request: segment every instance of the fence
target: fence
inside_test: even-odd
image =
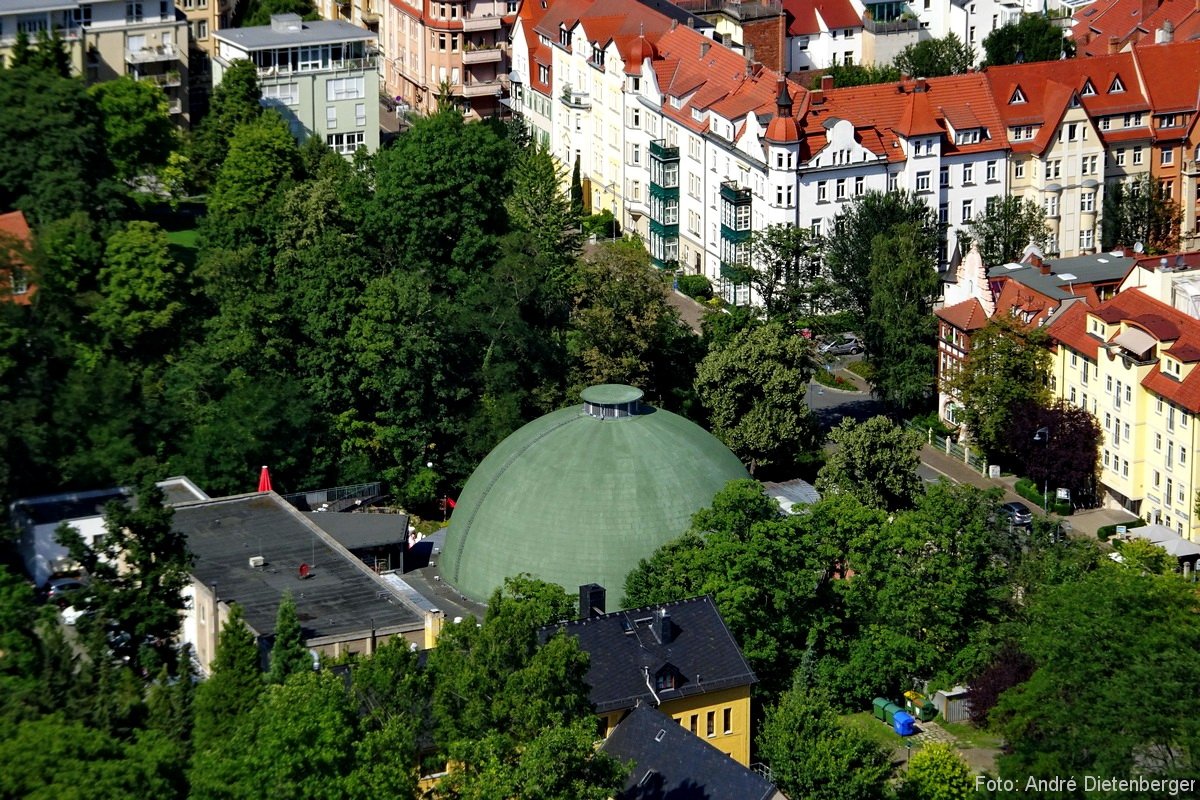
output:
[[[982,474],[987,475],[987,466],[986,459],[972,450],[969,445],[961,445],[949,437],[945,437],[934,434],[933,429],[922,427],[914,422],[910,421],[905,423],[908,428],[923,436],[928,444],[961,461]]]

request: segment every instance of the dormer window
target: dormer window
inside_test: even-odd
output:
[[[1090,80],[1091,79],[1087,79],[1081,91],[1081,96],[1092,96],[1096,95],[1096,91],[1094,86]]]
[[[656,691],[668,691],[678,688],[678,671],[672,665],[668,664],[662,667],[655,675],[655,685]]]
[[[976,144],[981,140],[980,129],[974,128],[961,131],[956,131],[955,136],[955,145],[961,145]]]
[[[572,41],[572,33],[564,26],[560,26],[560,44],[564,47],[571,47]]]
[[[1069,105],[1070,108],[1080,108],[1080,103],[1079,97],[1077,94],[1073,93],[1070,100]]]
[[[1125,91],[1125,87],[1119,76],[1115,76],[1108,90],[1109,93],[1120,93]]]
[[[1020,87],[1018,86],[1010,97],[1009,104],[1023,104],[1027,102],[1026,97]]]
[[[593,43],[590,63],[594,66],[602,68],[604,67],[605,59],[604,49]]]

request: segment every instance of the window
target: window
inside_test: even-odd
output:
[[[630,163],[636,165],[641,165],[641,145],[635,143],[631,145],[630,152]]]
[[[827,187],[828,181],[819,181],[817,185],[817,203],[827,202]]]
[[[1081,212],[1088,213],[1094,212],[1095,206],[1095,191],[1085,191],[1081,193],[1080,208]]]
[[[974,164],[964,164],[963,169],[963,184],[974,184],[973,170]]]
[[[919,156],[922,154],[922,150],[923,140],[919,139],[915,139],[912,144],[913,156]]]
[[[1141,165],[1143,162],[1143,148],[1139,147],[1135,147],[1132,151],[1133,155],[1132,158],[1132,164],[1136,166],[1137,165]]]
[[[813,236],[818,236],[822,235],[823,225],[823,220],[820,218],[815,218],[811,220],[810,226]]]
[[[946,188],[950,186],[950,168],[947,166],[941,166],[939,174],[939,187]]]
[[[1186,447],[1181,446],[1179,449],[1179,462],[1181,466],[1185,466],[1187,462],[1187,451]]]
[[[208,20],[198,20],[195,25],[195,35],[198,40],[204,40],[208,38]]]
[[[964,224],[971,221],[973,214],[973,202],[970,198],[962,201],[961,212],[962,210],[962,221]]]
[[[690,716],[690,720],[689,729],[692,734],[697,734],[698,730],[698,715],[694,714]]]
[[[1156,433],[1154,440],[1154,448],[1156,452],[1161,452],[1162,448],[1162,437],[1160,433]]]
[[[836,180],[835,189],[835,199],[839,201],[844,201],[846,198],[846,181],[843,177]]]
[[[327,101],[332,102],[340,100],[357,99],[365,98],[365,78],[361,77],[332,78],[326,81]]]
[[[732,725],[732,715],[730,707],[723,710],[723,722],[724,724],[723,729],[725,734],[728,735],[733,732]]]
[[[139,2],[130,2],[126,4],[126,23],[135,23],[142,22],[144,18],[143,9],[143,3]]]
[[[1115,155],[1115,162],[1117,166],[1122,167],[1126,166],[1126,152],[1125,148],[1117,148]]]
[[[1155,470],[1153,473],[1153,487],[1156,488],[1160,487],[1161,476],[1159,471]]]
[[[92,20],[92,6],[89,4],[81,4],[78,8],[72,9],[72,22],[77,26],[86,28],[91,26]]]
[[[991,160],[986,163],[986,182],[991,183],[997,181],[997,172],[998,168],[997,161]]]
[[[361,103],[355,105],[355,121],[356,127],[366,127],[366,105]]]
[[[790,184],[776,186],[776,205],[789,207],[793,205],[793,186]]]
[[[1089,156],[1083,156],[1081,159],[1081,174],[1083,175],[1096,174],[1097,168],[1098,156],[1094,155]]]
[[[693,211],[689,211],[688,218],[688,232],[695,236],[700,236],[700,218],[699,214]]]
[[[1173,478],[1166,478],[1165,504],[1170,505],[1173,500]]]
[[[706,732],[708,737],[713,737],[715,734],[715,711],[708,711],[706,717]]]
[[[1163,149],[1161,152],[1161,166],[1168,166],[1173,164],[1173,149],[1168,147]]]
[[[365,145],[365,133],[361,131],[356,132],[328,134],[326,138],[330,148],[342,155],[353,155],[356,150],[361,146]]]
[[[1124,460],[1122,466],[1122,476],[1128,479],[1129,475],[1129,460]]]
[[[931,173],[928,171],[918,172],[916,187],[918,192],[926,192],[930,191],[930,181]]]
[[[888,191],[896,191],[898,188],[898,173],[889,173],[887,183],[888,187]]]
[[[1019,161],[1014,164],[1014,179],[1023,179],[1025,176],[1025,164],[1023,161]]]
[[[1130,437],[1130,423],[1123,423],[1123,436],[1127,441]]]
[[[700,160],[700,141],[696,138],[689,137],[688,142],[689,157],[695,160]]]
[[[1057,194],[1051,194],[1046,197],[1044,202],[1046,217],[1057,217],[1059,214],[1059,199]]]
[[[294,106],[299,104],[299,85],[295,83],[287,83],[285,84],[264,84],[261,88],[262,93],[261,104],[266,107],[277,106]]]
[[[1115,76],[1108,90],[1109,93],[1117,93],[1124,92],[1125,88],[1119,76]]]
[[[538,65],[538,78],[540,83],[549,83],[550,79],[549,66],[545,65]]]
[[[1019,86],[1018,86],[1010,97],[1009,104],[1022,104],[1027,102],[1023,93]]]
[[[701,195],[701,182],[699,174],[689,174],[689,195],[694,198],[699,199]]]
[[[656,689],[660,691],[667,690],[673,690],[675,687],[675,674],[672,669],[668,668],[660,671],[656,676]]]
[[[855,178],[855,187],[854,192],[857,197],[865,193],[865,179],[862,175]]]
[[[335,129],[338,124],[336,107],[332,106],[327,106],[327,129]]]

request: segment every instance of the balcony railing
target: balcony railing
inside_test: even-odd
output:
[[[178,49],[173,45],[161,45],[154,47],[148,47],[137,50],[126,50],[126,64],[135,64],[177,61],[180,57]]]
[[[494,95],[499,95],[502,90],[502,85],[499,77],[490,79],[480,79],[469,82],[462,85],[462,93],[464,97],[476,97]]]
[[[1183,172],[1186,174],[1200,174],[1200,161],[1196,160],[1185,160],[1183,166]]]
[[[680,157],[678,146],[668,146],[665,140],[651,140],[650,147],[650,155],[654,158],[665,161],[678,160]]]
[[[574,90],[568,85],[563,87],[561,98],[562,102],[569,107],[580,109],[589,109],[591,105],[589,93]]]
[[[181,74],[178,72],[170,72],[163,74],[155,74],[140,76],[139,80],[143,82],[149,83],[160,88],[169,88],[181,86]]]
[[[498,30],[501,26],[501,17],[493,15],[485,16],[473,16],[463,19],[462,24],[462,30],[465,32],[473,32]]]
[[[920,22],[917,18],[907,19],[899,18],[894,20],[885,22],[879,21],[869,18],[863,18],[863,26],[866,31],[877,35],[882,34],[902,33],[912,31],[916,31],[920,29]]]
[[[723,199],[736,205],[748,204],[753,200],[750,188],[740,188],[736,181],[723,181],[720,186],[720,194]]]
[[[465,50],[462,55],[463,64],[495,63],[501,61],[502,53],[498,46],[492,47],[478,48]]]

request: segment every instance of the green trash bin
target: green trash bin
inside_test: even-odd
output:
[[[888,699],[876,697],[873,701],[873,716],[881,721],[885,721],[885,716],[884,709],[889,703]]]

